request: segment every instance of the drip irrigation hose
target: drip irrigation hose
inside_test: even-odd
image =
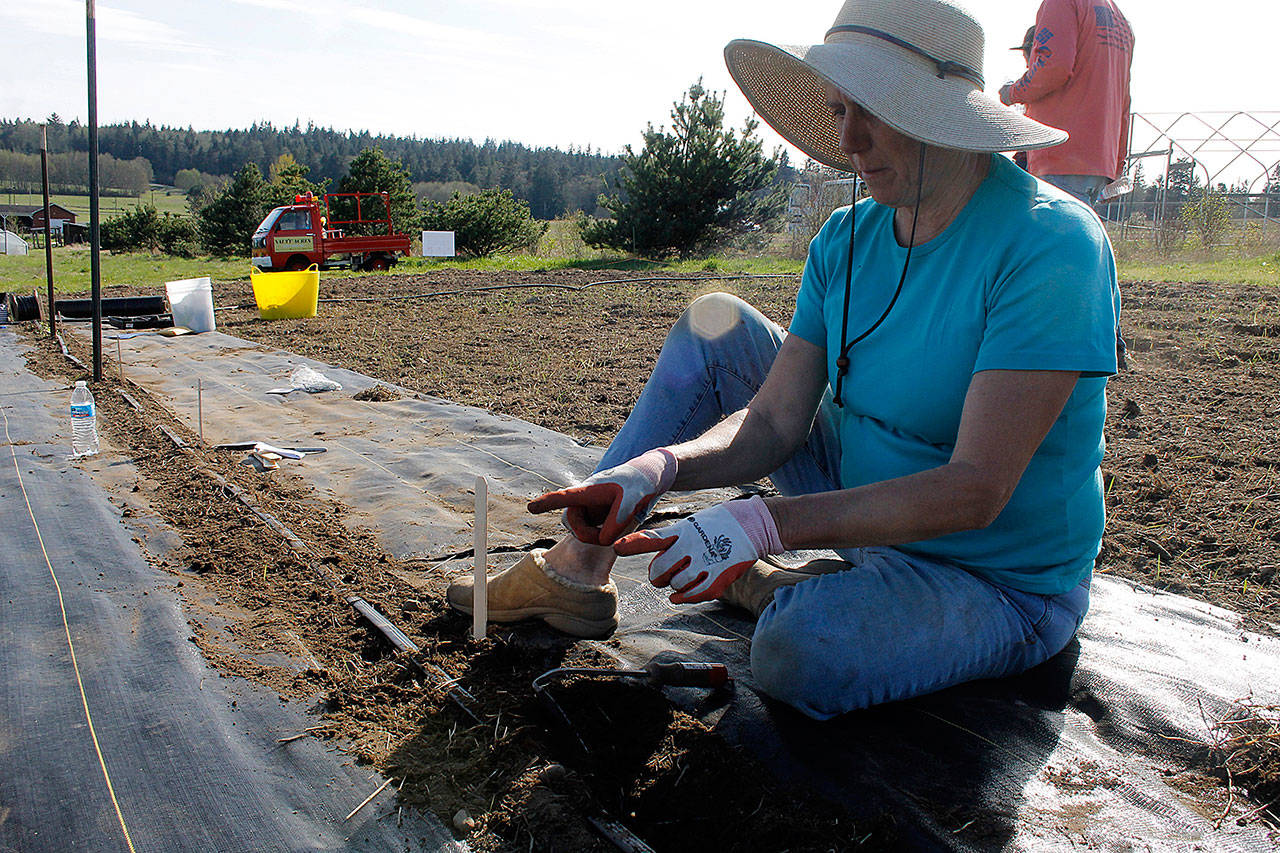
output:
[[[573,285],[548,282],[528,282],[446,290],[412,294],[359,297],[327,297],[318,299],[318,303],[354,303],[407,301],[441,296],[462,295],[509,289],[542,288],[565,290],[576,292],[600,285],[635,283],[703,281],[736,280],[770,278],[796,278],[800,273],[781,273],[777,274],[745,274],[698,276],[626,278],[594,281],[578,285]],[[257,309],[256,304],[247,303],[215,308],[215,310],[244,309]]]
[[[457,295],[507,289],[544,288],[578,291],[605,284],[667,282],[734,280],[762,278],[794,277],[798,274],[785,273],[783,274],[737,274],[729,276],[698,276],[626,278],[588,282],[581,285],[573,285],[545,282],[530,282],[457,289],[416,294],[376,297],[337,297],[323,298],[317,301],[328,303],[402,301],[448,295]]]

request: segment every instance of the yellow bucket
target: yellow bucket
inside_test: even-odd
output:
[[[251,283],[260,316],[264,320],[314,317],[317,311],[319,268],[314,263],[306,270],[294,272],[263,272],[251,271]]]

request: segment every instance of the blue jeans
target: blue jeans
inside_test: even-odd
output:
[[[1085,175],[1041,175],[1040,179],[1052,184],[1075,197],[1092,208],[1097,201],[1101,190],[1110,182],[1105,176]]]
[[[1066,647],[1088,608],[1088,580],[1062,595],[1037,595],[995,584],[950,564],[890,548],[840,549],[851,568],[780,589],[757,622],[751,652],[753,680],[763,691],[814,718],[825,719],[851,710],[928,693],[969,680],[1012,675],[1039,664]],[[691,439],[748,404],[763,382],[786,333],[741,299],[724,294],[709,294],[694,301],[668,335],[651,376],[630,416],[603,456],[597,470],[614,466],[650,449]],[[823,399],[806,444],[770,476],[776,488],[787,496],[839,489],[840,447],[830,392]]]

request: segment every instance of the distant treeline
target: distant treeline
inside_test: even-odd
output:
[[[207,131],[130,122],[99,127],[99,153],[140,170],[149,170],[156,182],[174,185],[179,171],[196,172],[211,176],[231,176],[247,163],[256,163],[264,174],[281,154],[288,153],[310,170],[309,179],[318,182],[342,178],[351,160],[364,150],[376,146],[405,165],[420,195],[439,195],[443,190],[496,188],[510,189],[517,198],[527,201],[535,218],[551,219],[568,210],[595,211],[597,197],[610,186],[620,167],[618,158],[582,149],[532,148],[518,143],[486,141],[481,145],[465,139],[424,139],[357,132],[342,132],[312,125],[277,128],[265,122],[243,130]],[[0,119],[0,150],[27,157],[0,158],[0,185],[30,184],[32,162],[37,183],[42,123],[26,119]],[[87,127],[74,120],[65,124],[55,115],[47,120],[50,158],[88,151]],[[136,173],[120,181],[136,182]],[[104,172],[102,186],[112,186]]]
[[[136,196],[146,191],[154,179],[152,167],[146,158],[119,159],[109,154],[99,156],[99,186],[107,194]],[[40,155],[21,152],[0,148],[0,189],[34,193],[40,191],[42,178]],[[80,193],[88,187],[88,159],[81,153],[51,153],[48,158],[49,178],[51,191],[57,193]]]

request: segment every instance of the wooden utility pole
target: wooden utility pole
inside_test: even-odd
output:
[[[51,211],[48,173],[47,126],[42,126],[41,162],[42,172],[42,182],[44,209],[44,230],[48,295],[49,326],[51,338],[56,337],[56,326],[54,306],[54,282],[52,262],[51,231]]]
[[[102,315],[101,292],[98,158],[95,0],[86,0],[86,20],[88,87],[88,121],[90,205],[91,279],[93,362],[93,376],[95,381],[102,381]]]

